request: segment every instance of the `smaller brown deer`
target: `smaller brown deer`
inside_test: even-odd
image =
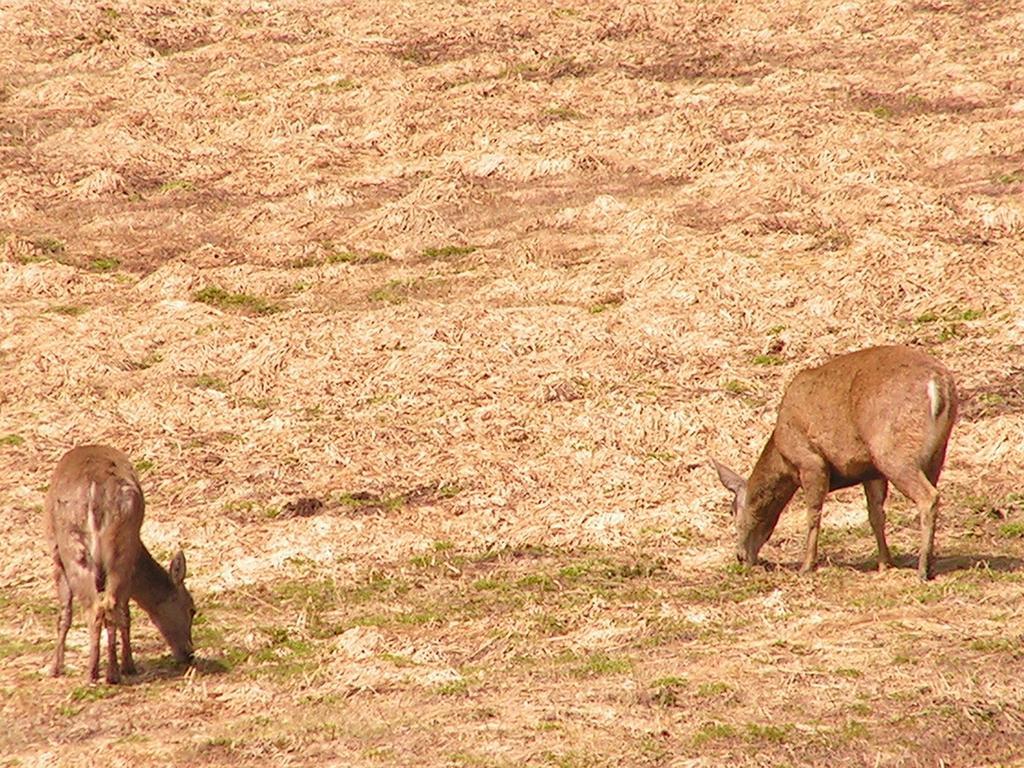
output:
[[[151,618],[179,662],[188,663],[193,659],[191,628],[195,611],[193,600],[185,586],[186,564],[182,551],[176,552],[166,572],[153,558],[139,537],[144,514],[144,500],[140,484],[128,458],[116,449],[100,444],[74,447],[61,458],[53,473],[44,506],[44,527],[53,558],[54,577],[61,610],[58,621],[57,645],[51,670],[53,677],[63,672],[65,639],[71,623],[73,596],[85,607],[90,629],[89,679],[98,681],[100,641],[103,628],[107,630],[107,683],[118,683],[122,674],[135,674],[130,642],[129,598],[134,599]],[[115,631],[120,630],[122,660],[118,667]]]
[[[775,427],[748,480],[715,461],[720,480],[734,495],[733,510],[737,533],[737,556],[742,563],[755,564],[762,546],[772,534],[781,513],[799,486],[805,493],[808,531],[802,571],[811,570],[816,564],[822,505],[830,490],[863,484],[870,523],[878,546],[880,571],[893,564],[886,540],[884,504],[890,482],[918,507],[921,530],[918,569],[920,579],[931,579],[938,496],[936,485],[945,460],[947,443],[957,413],[957,396],[953,377],[943,365],[925,353],[902,345],[870,348],[840,356],[820,366],[797,373],[783,395]]]

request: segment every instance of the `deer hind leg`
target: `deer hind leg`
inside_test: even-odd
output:
[[[105,612],[102,605],[102,594],[93,601],[88,610],[89,618],[89,681],[96,682],[99,678],[99,659],[102,630],[105,623]]]
[[[106,679],[107,683],[114,684],[120,682],[120,671],[117,659],[117,628],[114,622],[107,620],[107,662]]]
[[[108,590],[98,596],[96,607],[96,614],[98,618],[98,626],[106,629],[107,641],[107,666],[105,678],[107,683],[114,684],[120,682],[120,669],[117,662],[117,633],[119,624],[118,613],[118,607],[114,598]],[[97,629],[97,638],[100,631]]]
[[[869,520],[878,548],[878,569],[881,573],[892,566],[891,554],[887,544],[885,533],[886,518],[884,508],[888,492],[888,481],[884,478],[865,481],[863,486],[867,503]]]
[[[802,572],[812,571],[817,565],[817,553],[820,530],[822,507],[829,488],[829,479],[827,467],[820,459],[800,467],[800,484],[804,492],[807,515],[807,534],[804,560],[801,567]]]
[[[918,510],[920,521],[920,537],[918,573],[921,580],[930,580],[933,576],[934,542],[939,496],[937,489],[921,469],[916,466],[910,466],[897,473],[888,476],[893,485],[902,493],[912,500]]]
[[[65,649],[66,639],[72,620],[72,592],[64,568],[55,546],[53,553],[54,565],[54,578],[59,604],[59,610],[57,628],[57,641],[50,672],[55,677],[62,674],[64,666]]]

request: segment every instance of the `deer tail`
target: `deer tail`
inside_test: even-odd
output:
[[[931,378],[928,382],[927,389],[930,407],[930,412],[933,420],[937,420],[950,406],[950,399],[941,382],[935,378]]]
[[[102,558],[100,527],[101,529],[100,511],[96,503],[96,493],[97,489],[95,481],[90,483],[86,514],[89,537],[89,556],[97,594],[105,592],[106,578],[106,573]]]

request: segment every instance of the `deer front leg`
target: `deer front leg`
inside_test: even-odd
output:
[[[121,637],[121,671],[125,674],[132,675],[137,673],[132,654],[130,640],[130,610],[127,604],[122,612]]]
[[[820,530],[822,506],[828,491],[828,474],[825,466],[822,462],[812,466],[802,467],[800,473],[800,481],[805,495],[807,514],[807,533],[805,555],[801,568],[801,572],[807,572],[815,569],[817,562],[817,553]]]

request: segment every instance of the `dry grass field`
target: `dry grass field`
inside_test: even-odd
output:
[[[285,766],[1007,766],[1024,764],[1024,3],[1019,0],[791,0],[515,1],[109,0],[103,3],[0,1],[0,765]],[[727,499],[708,457],[748,470],[770,431],[783,386],[799,369],[851,349],[893,341],[928,348],[957,374],[963,401],[941,487],[937,580],[917,581],[915,513],[894,491],[889,535],[902,567],[880,576],[860,490],[837,492],[827,501],[819,572],[800,576],[803,512],[791,508],[763,553],[775,569],[736,567]],[[118,687],[85,685],[86,635],[79,615],[69,638],[67,676],[47,677],[57,613],[39,521],[49,471],[70,445],[109,441],[135,460],[149,501],[143,536],[163,562],[180,543],[188,555],[199,663],[183,674],[142,612],[135,611],[139,674]]]

